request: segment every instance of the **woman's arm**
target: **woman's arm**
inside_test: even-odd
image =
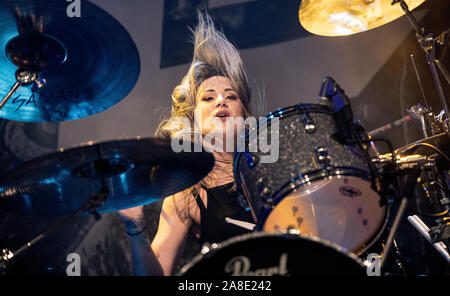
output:
[[[159,221],[158,230],[151,244],[146,231],[142,231],[144,228],[144,223],[142,207],[138,207],[120,211],[122,217],[126,223],[131,247],[132,257],[133,274],[138,275],[169,275],[173,274],[185,247],[189,231],[192,221],[185,213],[186,197],[185,193],[181,192],[164,199]]]

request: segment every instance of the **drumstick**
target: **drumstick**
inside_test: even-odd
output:
[[[382,132],[384,132],[402,124],[406,122],[407,121],[411,120],[411,116],[410,115],[406,115],[405,117],[394,122],[383,126],[367,133],[369,136],[373,136]]]
[[[226,216],[225,221],[228,223],[233,224],[240,227],[250,230],[253,230],[255,226],[255,224],[243,221],[237,220],[227,217]]]

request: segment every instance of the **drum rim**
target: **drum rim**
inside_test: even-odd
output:
[[[270,119],[274,117],[277,117],[285,113],[289,113],[288,114],[292,112],[303,113],[305,113],[301,111],[313,111],[316,113],[323,113],[332,115],[333,113],[332,109],[328,106],[322,104],[306,103],[299,103],[299,104],[288,106],[283,108],[279,108],[276,110],[268,113],[266,116],[267,119]],[[301,109],[306,109],[304,110]]]
[[[354,262],[364,269],[366,266],[362,260],[354,253],[347,251],[341,246],[325,239],[309,235],[300,234],[302,235],[288,233],[273,233],[258,231],[253,232],[235,236],[233,237],[218,243],[211,244],[207,243],[206,245],[208,249],[203,252],[204,246],[202,246],[202,251],[181,268],[176,275],[183,276],[204,259],[211,257],[219,251],[227,247],[237,243],[246,241],[252,238],[271,237],[283,237],[287,239],[300,239],[315,243],[321,244],[336,251]]]
[[[283,198],[293,190],[306,185],[309,185],[313,182],[321,180],[326,179],[342,178],[347,176],[356,177],[360,178],[366,181],[370,181],[370,173],[361,169],[353,167],[330,167],[312,171],[302,174],[302,173],[291,179],[283,185],[276,191],[272,195],[274,200],[281,198]],[[295,184],[294,189],[291,184]]]
[[[265,207],[258,216],[255,228],[256,231],[263,231],[264,224],[272,210],[288,195],[294,190],[302,187],[306,185],[309,185],[316,181],[322,180],[327,178],[329,179],[340,178],[348,176],[355,177],[361,177],[361,175],[357,173],[353,174],[344,174],[324,176],[319,174],[312,175],[315,177],[309,178],[310,181],[306,182],[304,181],[300,184],[295,185],[295,187],[291,187],[291,184],[295,184],[292,180],[284,185],[276,192],[270,197],[272,203],[270,207]],[[376,242],[381,235],[385,228],[387,224],[389,215],[389,208],[387,203],[382,206],[383,210],[383,216],[380,224],[369,238],[369,239],[356,249],[347,251],[357,254],[361,254],[365,251]],[[345,172],[356,172],[358,171],[363,172],[362,170],[354,168],[346,168]],[[381,202],[384,196],[381,196],[377,193]],[[369,180],[363,178],[364,180],[369,181]],[[333,173],[336,171],[329,171]],[[327,239],[321,238],[325,240]]]
[[[282,118],[286,118],[296,114],[313,113],[317,113],[324,114],[332,116],[333,112],[331,108],[327,106],[319,104],[307,103],[302,103],[282,108],[279,108],[275,111],[270,112],[264,117],[258,121],[256,127],[250,131],[246,131],[244,135],[244,139],[249,139],[259,129],[261,125],[266,125],[270,124],[270,120],[275,117]],[[237,153],[243,153],[242,151]]]

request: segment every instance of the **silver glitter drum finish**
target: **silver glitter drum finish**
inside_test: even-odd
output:
[[[370,180],[371,174],[362,150],[358,145],[344,145],[335,139],[336,129],[333,113],[327,106],[311,104],[298,104],[268,114],[265,122],[260,122],[259,127],[246,134],[246,142],[251,143],[258,141],[255,149],[249,149],[245,152],[239,152],[235,155],[234,170],[237,185],[242,192],[250,198],[249,206],[257,221],[255,230],[267,232],[280,232],[295,229],[300,233],[325,239],[341,246],[346,250],[358,253],[363,251],[380,235],[388,213],[377,192],[372,189]],[[271,143],[270,147],[279,148],[277,160],[271,163],[260,161],[274,151],[262,152],[260,143]],[[279,129],[271,128],[276,126],[274,119],[278,119]],[[278,140],[280,145],[274,145],[270,141]]]

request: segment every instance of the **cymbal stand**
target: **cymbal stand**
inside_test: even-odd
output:
[[[414,194],[415,187],[417,183],[417,179],[419,178],[421,171],[421,163],[412,168],[409,174],[408,174],[404,189],[400,191],[402,196],[399,207],[395,216],[391,229],[387,238],[380,264],[380,270],[382,270],[386,263],[389,256],[390,251],[394,242],[394,239],[399,227],[405,211],[408,205],[409,200],[411,199]]]
[[[0,111],[8,101],[17,90],[22,86],[27,86],[33,84],[34,84],[35,87],[40,88],[46,83],[46,80],[40,77],[39,73],[36,71],[23,69],[19,69],[15,72],[16,82],[13,86],[12,86],[10,90],[0,102]]]
[[[109,193],[108,187],[106,183],[106,174],[109,168],[109,163],[107,159],[103,159],[101,147],[99,146],[98,154],[99,156],[99,160],[94,161],[94,167],[101,177],[102,187],[99,191],[92,194],[89,198],[82,206],[72,213],[58,221],[43,232],[17,250],[13,252],[8,249],[2,249],[0,252],[0,274],[5,271],[9,262],[20,254],[51,234],[84,212],[88,212],[92,214],[97,221],[101,218],[96,209],[104,204]]]
[[[98,213],[94,210],[100,206],[104,203],[107,197],[108,193],[108,189],[105,187],[99,191],[91,195],[87,201],[78,209],[72,213],[56,222],[55,224],[47,228],[44,232],[40,234],[30,241],[25,244],[14,252],[7,249],[2,249],[0,253],[0,273],[6,269],[8,264],[12,259],[31,247],[43,239],[49,236],[57,230],[84,212],[91,212],[98,221]]]
[[[417,39],[420,45],[426,54],[426,58],[431,70],[432,75],[436,86],[441,104],[448,120],[450,117],[450,113],[443,87],[438,71],[439,70],[449,85],[450,85],[450,75],[442,63],[440,62],[437,50],[438,45],[443,46],[445,42],[446,36],[450,33],[450,29],[446,30],[436,37],[434,34],[425,32],[425,28],[420,28],[418,22],[412,14],[404,0],[393,0],[392,5],[399,3],[401,8],[405,13],[414,29],[416,32]]]

